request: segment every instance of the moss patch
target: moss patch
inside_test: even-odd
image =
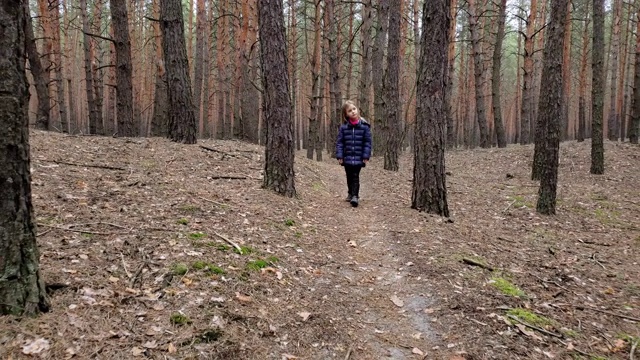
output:
[[[523,290],[522,290],[507,280],[501,277],[492,277],[492,283],[498,290],[504,294],[509,296],[520,297],[526,297],[526,295]]]
[[[174,313],[170,316],[170,320],[171,324],[179,326],[189,324],[193,322],[185,315],[178,313]]]
[[[508,310],[507,314],[514,316],[526,323],[543,328],[549,326],[553,326],[555,325],[554,321],[543,316],[538,315],[528,310],[520,308],[515,308]]]

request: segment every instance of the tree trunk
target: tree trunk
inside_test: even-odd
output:
[[[264,174],[263,187],[288,197],[292,197],[296,194],[294,182],[294,151],[292,121],[287,69],[286,44],[282,1],[276,0],[258,0],[259,18],[259,32],[264,93],[264,118],[266,122],[265,170]]]
[[[385,89],[384,78],[385,71],[384,66],[384,54],[386,45],[388,22],[388,0],[378,0],[376,33],[374,40],[374,46],[372,50],[372,79],[374,95],[374,111],[373,118],[369,119],[371,122],[373,130],[373,156],[385,154],[386,123],[385,118],[386,114],[384,98]]]
[[[169,109],[166,73],[164,62],[162,40],[162,35],[159,22],[152,22],[154,37],[156,73],[155,80],[155,85],[153,107],[153,112],[151,124],[151,136],[164,137],[168,137],[168,113]],[[153,0],[153,12],[155,18],[160,18],[160,11],[159,0]]]
[[[0,199],[3,199],[0,215],[0,315],[35,315],[39,312],[48,312],[50,304],[45,290],[44,281],[39,268],[39,253],[36,242],[36,225],[34,220],[31,191],[30,158],[29,150],[28,105],[29,93],[25,70],[25,27],[27,23],[27,7],[22,1],[8,0],[0,0],[0,24],[2,24],[2,36],[0,36],[0,64],[0,121],[0,161]]]
[[[640,132],[640,9],[637,13],[636,43],[635,52],[634,77],[632,98],[631,115],[630,125],[628,132],[630,143],[634,144],[638,144]]]
[[[608,139],[612,141],[618,141],[618,132],[619,114],[616,107],[616,102],[619,60],[620,54],[620,32],[621,24],[622,0],[613,0],[613,15],[611,35],[611,56],[610,61],[611,67],[610,98],[608,120]]]
[[[538,126],[545,130],[541,132],[543,139],[543,154],[544,164],[541,171],[539,195],[536,207],[537,212],[546,215],[556,214],[556,200],[559,156],[560,130],[562,111],[563,89],[563,48],[565,28],[564,24],[568,11],[569,0],[551,0],[551,16],[546,28],[546,38],[543,57],[542,82],[546,88],[540,95]],[[536,138],[536,147],[539,142]]]
[[[604,0],[593,0],[593,32],[592,55],[592,132],[591,155],[591,163],[590,174],[604,174],[604,156],[603,133],[603,114],[604,88],[605,84],[603,63],[604,61]]]
[[[585,6],[586,7],[583,24],[581,58],[581,63],[579,79],[579,103],[578,129],[576,138],[578,142],[584,141],[586,134],[586,108],[585,110],[586,102],[587,74],[588,56],[590,39],[589,38],[589,24],[590,20],[589,3],[588,1]]]
[[[572,35],[572,24],[571,1],[567,5],[566,17],[563,21],[564,25],[563,56],[562,66],[563,90],[563,94],[561,116],[561,140],[568,140],[570,136],[570,128],[571,122],[570,113],[571,105],[570,101],[571,97],[572,79],[572,66],[571,57]]]
[[[136,136],[137,132],[134,124],[133,113],[133,94],[132,75],[131,52],[131,44],[128,27],[128,17],[126,4],[126,0],[111,0],[111,6],[112,24],[115,48],[116,90],[117,116],[117,135],[123,137],[129,137]]]
[[[372,76],[371,70],[372,66],[371,30],[372,24],[372,0],[364,0],[362,6],[362,17],[361,34],[362,50],[361,70],[359,82],[359,98],[358,103],[361,116],[367,118],[371,118],[370,99],[370,95]]]
[[[449,213],[447,199],[444,150],[445,140],[445,116],[446,106],[443,89],[447,87],[448,51],[449,11],[451,5],[449,0],[430,0],[424,2],[422,22],[424,27],[421,37],[421,52],[417,82],[417,98],[415,144],[414,149],[414,163],[411,208],[448,217]]]
[[[93,80],[91,50],[90,52],[91,46],[90,44],[91,40],[89,35],[90,31],[89,19],[88,17],[86,0],[80,0],[80,6],[82,19],[83,33],[84,65],[85,74],[86,92],[89,115],[89,132],[92,134],[97,134],[97,125],[99,119],[95,99]]]
[[[34,34],[32,20],[29,9],[29,1],[24,1],[26,16],[26,29],[25,33],[26,39],[26,52],[28,56],[30,67],[30,71],[33,76],[38,100],[38,105],[36,119],[36,128],[42,130],[49,130],[50,126],[50,119],[49,72],[44,70],[42,64],[41,59],[36,46],[36,39]]]
[[[94,87],[95,103],[98,119],[96,125],[96,134],[101,135],[105,135],[105,128],[103,112],[104,94],[104,80],[103,82],[104,71],[100,68],[104,62],[105,55],[103,50],[102,39],[96,38],[91,41],[92,74]],[[97,34],[102,34],[102,24],[101,26],[103,0],[94,0],[94,9],[92,21],[92,33]]]
[[[475,100],[477,121],[480,134],[480,147],[487,148],[491,146],[487,123],[484,94],[484,62],[482,50],[482,45],[480,42],[479,16],[475,4],[475,0],[468,0],[469,12],[469,28],[471,35],[471,39],[473,52],[475,87]]]
[[[446,147],[450,149],[454,148],[456,144],[454,123],[454,119],[453,115],[454,111],[453,94],[453,83],[455,66],[456,36],[456,30],[457,24],[456,20],[457,0],[451,0],[450,11],[450,24],[448,34],[448,61],[447,82],[447,86],[445,96],[446,110]]]
[[[401,149],[401,132],[402,132],[399,82],[400,76],[400,63],[401,21],[402,17],[401,8],[401,0],[389,0],[388,42],[387,63],[385,85],[385,100],[386,116],[384,121],[387,125],[384,152],[384,170],[398,171],[399,167],[399,157]]]
[[[203,102],[202,93],[204,82],[204,59],[206,50],[205,45],[205,25],[207,21],[205,0],[197,0],[196,35],[196,43],[194,67],[194,82],[193,86],[194,102],[195,107],[194,110],[196,118],[196,123],[199,124],[203,121]]]
[[[331,158],[335,158],[335,146],[332,145],[336,143],[338,130],[342,122],[342,115],[341,106],[342,99],[340,75],[339,70],[340,60],[337,23],[335,17],[334,0],[326,0],[325,4],[327,13],[329,36],[328,40],[329,44],[329,80],[330,104],[329,108],[330,112],[330,122],[329,131],[327,132],[330,155]]]
[[[537,0],[531,0],[530,11],[527,21],[523,60],[523,87],[522,94],[521,117],[521,126],[520,145],[530,144],[531,140],[531,136],[530,129],[533,122],[532,111],[534,83],[533,79],[534,65],[534,44],[535,28],[537,12]]]
[[[161,12],[161,27],[163,35],[163,50],[166,69],[169,109],[168,138],[175,142],[193,144],[197,143],[197,124],[195,115],[188,67],[188,63],[184,33],[184,23],[182,13],[182,5],[180,0],[160,0]]]
[[[314,47],[310,65],[311,67],[312,87],[311,91],[310,104],[309,131],[307,145],[307,159],[313,159],[314,150],[317,148],[320,135],[320,121],[318,109],[319,105],[321,73],[321,25],[322,21],[321,12],[321,0],[316,0],[315,3],[314,28]]]
[[[69,133],[69,128],[68,113],[64,93],[63,67],[62,52],[59,21],[60,11],[59,0],[49,0],[49,15],[52,28],[51,34],[52,45],[53,67],[55,71],[55,75],[54,79],[55,85],[55,91],[57,102],[57,109],[59,113],[60,127],[60,131],[64,133]]]
[[[492,71],[492,101],[494,117],[494,122],[496,130],[497,143],[499,148],[505,148],[507,144],[504,126],[502,118],[501,99],[501,68],[502,46],[505,30],[506,6],[506,0],[501,0],[499,10],[498,27],[496,37],[496,42],[494,47]]]

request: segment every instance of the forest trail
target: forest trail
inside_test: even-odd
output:
[[[397,248],[406,246],[398,240],[394,233],[408,230],[397,227],[420,220],[421,216],[417,211],[408,210],[408,200],[390,192],[382,174],[381,158],[375,158],[361,171],[360,205],[354,208],[346,200],[346,180],[343,168],[332,159],[320,164],[320,182],[327,187],[308,201],[314,202],[313,211],[306,214],[312,218],[324,219],[324,237],[328,240],[319,250],[325,249],[328,262],[322,269],[331,274],[334,294],[333,298],[346,300],[335,303],[338,312],[351,315],[347,319],[352,329],[358,329],[352,355],[352,359],[414,359],[422,354],[426,356],[437,341],[437,335],[431,327],[430,306],[434,299],[428,288],[428,279],[412,274],[407,270],[414,264],[404,258]],[[407,217],[401,222],[396,221],[398,216]],[[403,176],[389,172],[388,176]]]

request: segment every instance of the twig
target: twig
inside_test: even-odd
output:
[[[244,180],[248,178],[245,176],[212,176],[211,179],[223,179],[240,180]]]
[[[586,352],[580,350],[574,347],[569,351],[574,351],[590,359],[596,358],[596,356],[593,356],[593,355]],[[565,342],[561,340],[557,339],[558,343],[559,342],[566,347],[568,347],[568,344]]]
[[[223,154],[224,155],[234,157],[243,157],[248,159],[251,160],[252,158],[248,156],[241,155],[237,155],[233,154],[220,150],[200,145],[200,148],[210,151]]]
[[[44,231],[44,232],[37,234],[36,233],[36,237],[40,237],[43,236],[48,233],[52,231],[53,229],[50,228],[50,229]]]
[[[504,213],[505,212],[515,203],[517,199],[515,200],[514,200],[510,203],[509,204],[502,212]]]
[[[56,229],[74,232],[98,235],[120,235],[129,234],[127,233],[112,233],[98,232],[86,230],[82,230],[72,229],[61,227],[51,225],[43,224],[38,223],[37,225],[51,228]]]
[[[599,312],[613,316],[614,316],[629,320],[636,322],[640,322],[640,318],[637,318],[625,315],[603,310],[589,306],[576,306],[576,309],[581,310],[589,309],[594,311]]]
[[[601,262],[596,259],[596,254],[594,253],[591,257],[591,259],[599,265],[605,270],[606,270],[606,268]]]
[[[53,160],[42,160],[40,161],[51,162],[58,164],[74,166],[83,167],[102,168],[100,169],[117,170],[124,171],[127,169],[120,167],[118,167],[103,165],[81,164],[68,162]]]
[[[474,266],[477,266],[486,269],[490,271],[494,271],[494,268],[488,265],[482,263],[478,261],[468,258],[464,258],[462,259],[463,263]]]
[[[523,325],[532,329],[540,332],[547,335],[558,338],[562,338],[565,337],[561,334],[554,333],[541,328],[527,323],[521,320],[517,317],[513,315],[509,314],[507,314],[508,317],[518,322]]]
[[[123,267],[126,274],[129,279],[133,278],[132,277],[131,273],[128,270],[125,262],[124,255],[121,253],[120,252]]]
[[[630,351],[630,360],[634,360],[634,355],[637,347],[640,342],[640,339],[636,340],[635,339],[635,343],[634,341]]]
[[[352,347],[349,347],[348,351],[347,352],[344,360],[349,360],[352,352],[353,351]]]
[[[133,288],[133,287],[137,281],[143,270],[148,265],[147,261],[144,261],[138,268],[136,272],[133,276],[130,281],[130,287]]]
[[[125,227],[120,225],[104,222],[92,222],[94,223],[75,224],[68,225],[68,227],[86,226],[91,225],[98,225],[100,224],[107,225],[123,229],[129,229]]]
[[[212,203],[221,207],[229,206],[229,205],[222,203],[218,202],[202,197],[200,197],[201,199],[206,201]]]
[[[235,248],[241,254],[243,253],[242,248],[237,244],[226,237],[216,232],[214,232],[214,234],[222,239]]]

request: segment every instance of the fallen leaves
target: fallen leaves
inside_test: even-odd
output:
[[[398,307],[403,307],[404,305],[404,301],[397,296],[398,295],[394,295],[390,297],[390,300]]]
[[[35,354],[39,354],[50,349],[50,345],[49,341],[43,338],[37,338],[25,344],[22,348],[23,354],[30,355]]]

